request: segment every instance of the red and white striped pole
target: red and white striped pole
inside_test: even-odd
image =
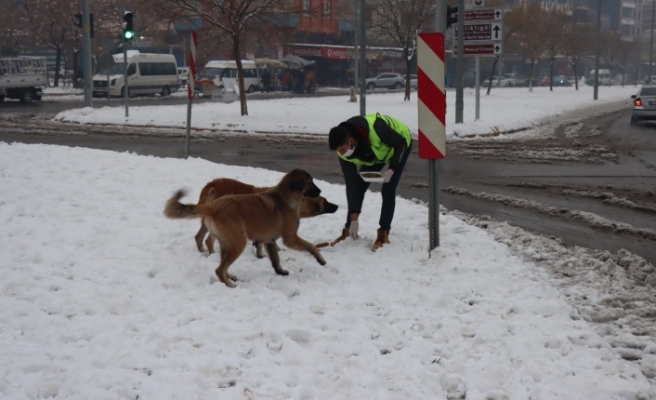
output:
[[[444,78],[445,72],[444,53],[444,35],[440,33],[420,33],[417,47],[418,59],[418,116],[419,138],[419,156],[423,159],[440,159],[445,157],[446,151],[445,147],[446,143],[445,118],[446,95]]]
[[[186,139],[186,158],[189,158],[190,140],[190,133],[191,117],[192,101],[194,97],[194,91],[196,80],[196,62],[195,64],[196,55],[197,33],[193,31],[190,32],[189,57],[189,62],[188,89],[188,101],[187,116]]]
[[[417,41],[418,69],[418,120],[419,154],[420,158],[429,160],[429,253],[439,245],[439,192],[440,188],[439,165],[439,160],[446,156],[446,133],[445,124],[446,104],[444,35],[441,31],[434,33],[420,33]],[[441,17],[445,16],[438,11]]]
[[[194,91],[196,75],[196,61],[195,63],[196,55],[197,33],[192,31],[190,35],[189,54],[189,66],[188,87],[188,98],[193,99],[194,95]]]

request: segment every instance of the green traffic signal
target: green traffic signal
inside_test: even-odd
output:
[[[123,17],[124,21],[123,26],[124,27],[123,36],[124,40],[128,41],[133,39],[135,35],[134,30],[133,17],[133,13],[129,11],[125,11]]]

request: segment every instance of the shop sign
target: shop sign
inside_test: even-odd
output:
[[[322,49],[318,47],[310,47],[292,46],[287,47],[287,53],[301,57],[322,57]]]
[[[344,48],[324,47],[326,48],[323,48],[324,57],[330,59],[347,59],[347,50],[348,49]]]

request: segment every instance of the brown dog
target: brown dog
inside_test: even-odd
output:
[[[200,194],[198,204],[205,204],[213,201],[226,195],[237,194],[249,194],[262,193],[272,188],[270,187],[258,187],[241,182],[237,180],[226,178],[218,178],[207,183],[203,188]],[[337,205],[331,203],[321,196],[316,197],[304,197],[300,210],[300,218],[307,218],[329,213],[334,213],[338,209]],[[205,243],[210,254],[214,252],[214,238],[210,235],[206,236],[209,231],[204,222],[204,217],[201,221],[201,225],[195,237],[196,244],[199,251],[203,253],[203,239],[205,239]],[[263,258],[262,249],[263,243],[255,243],[257,258]]]
[[[321,191],[314,183],[310,174],[303,170],[295,169],[284,176],[278,185],[262,193],[224,196],[208,204],[183,204],[179,201],[185,194],[180,190],[167,201],[164,212],[167,217],[175,219],[190,218],[205,218],[212,235],[218,239],[221,251],[221,260],[216,272],[218,279],[228,287],[234,287],[227,272],[229,267],[242,253],[249,239],[256,243],[264,243],[273,267],[277,274],[288,275],[288,271],[281,268],[275,242],[281,236],[284,244],[291,249],[308,251],[322,265],[327,264],[318,249],[312,244],[299,237],[297,233],[300,222],[299,211],[304,197],[318,197]]]

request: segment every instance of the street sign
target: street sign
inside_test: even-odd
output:
[[[444,37],[443,33],[419,33],[417,47],[418,74],[418,126],[419,158],[433,160],[444,158],[446,153],[446,132],[445,128],[446,120],[446,106]]]
[[[465,23],[472,21],[501,21],[503,18],[503,10],[496,8],[489,8],[485,9],[472,9],[464,11],[464,19]]]
[[[464,24],[464,41],[477,41],[502,40],[502,23],[473,23],[473,24]],[[456,25],[455,34],[456,38],[458,37],[459,33]]]
[[[497,55],[502,54],[503,47],[501,43],[478,43],[474,44],[470,43],[464,45],[464,56],[492,55]],[[454,48],[454,54],[458,54],[457,44]]]

